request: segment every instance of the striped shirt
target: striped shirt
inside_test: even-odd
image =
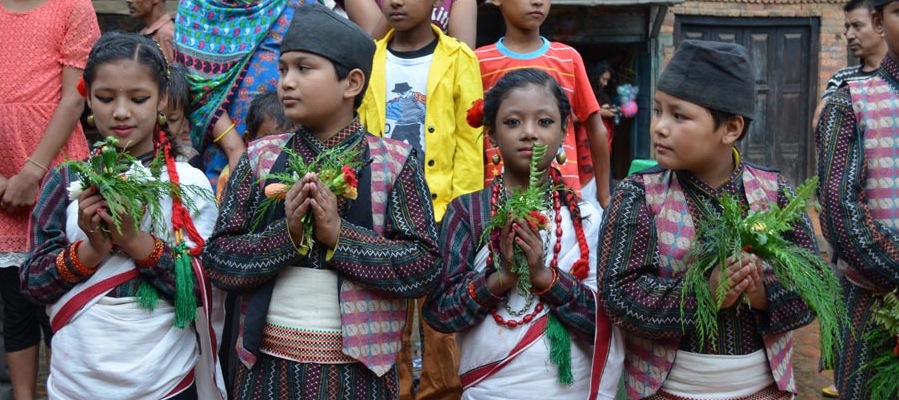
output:
[[[569,98],[573,115],[577,121],[584,122],[592,115],[600,110],[600,105],[594,96],[581,55],[574,48],[562,43],[549,41],[541,37],[544,45],[531,53],[516,53],[504,46],[502,39],[493,44],[479,48],[475,51],[480,63],[484,91],[491,89],[501,77],[511,70],[527,68],[541,69],[556,79]],[[567,135],[563,145],[568,158],[565,164],[556,166],[562,172],[565,182],[569,187],[579,190],[582,182],[586,182],[594,175],[589,143],[585,129],[576,130],[574,124],[569,121]],[[485,187],[502,171],[501,166],[491,164],[491,157],[499,152],[485,139]]]
[[[870,71],[863,71],[863,64],[847,67],[838,71],[828,80],[827,85],[822,95],[821,99],[826,100],[835,93],[838,88],[845,82],[855,80],[865,79],[872,76],[876,73],[877,69]]]

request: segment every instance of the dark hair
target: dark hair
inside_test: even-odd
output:
[[[160,95],[167,92],[169,81],[167,63],[160,47],[155,41],[147,36],[137,34],[117,32],[110,32],[102,35],[92,48],[84,69],[84,80],[88,87],[92,84],[96,77],[97,66],[121,60],[132,60],[146,67],[158,85]]]
[[[507,96],[510,91],[532,85],[540,86],[546,89],[555,99],[559,109],[563,128],[567,126],[568,120],[571,110],[569,99],[555,79],[547,73],[541,70],[532,68],[525,68],[508,72],[486,93],[484,101],[484,118],[486,127],[491,131],[495,131],[496,123],[496,118],[500,104]]]
[[[338,81],[343,80],[347,78],[352,69],[340,63],[333,60],[329,59],[333,65],[337,76]],[[362,89],[359,94],[355,97],[353,106],[354,110],[360,107],[367,89],[368,83],[368,77],[365,77],[365,81]]]
[[[244,137],[247,142],[255,140],[259,134],[259,130],[265,119],[271,119],[280,127],[288,127],[293,126],[293,122],[286,118],[282,105],[278,97],[276,92],[266,92],[255,96],[250,105],[247,115],[247,131]]]
[[[609,92],[613,86],[612,82],[615,78],[615,72],[610,63],[606,61],[600,61],[595,68],[596,73],[595,76],[596,78],[594,95],[600,100],[600,104],[612,104],[612,97]],[[610,80],[606,87],[603,87],[599,81],[600,77],[606,72],[609,72],[610,76]]]
[[[188,71],[183,65],[178,64],[170,65],[171,73],[168,89],[168,99],[170,108],[180,108],[184,110],[185,118],[192,111],[192,107],[189,89],[189,85],[186,78]]]
[[[873,5],[870,0],[849,0],[843,7],[843,11],[847,13],[851,12],[857,9],[864,8],[869,11],[875,10],[874,9]]]
[[[725,123],[730,119],[739,116],[738,114],[729,113],[727,112],[709,108],[707,108],[711,115],[713,119],[713,123],[714,129],[718,129],[721,125]],[[737,141],[744,139],[745,135],[748,130],[752,120],[744,116],[743,115],[744,125],[742,131],[740,135],[737,139]]]
[[[92,48],[84,69],[83,76],[89,96],[91,84],[95,81],[98,67],[105,64],[123,60],[131,60],[145,67],[157,84],[160,96],[169,92],[170,73],[167,62],[161,48],[158,43],[148,36],[133,33],[109,32],[102,35]],[[160,127],[177,153],[178,151],[176,141],[166,125]]]

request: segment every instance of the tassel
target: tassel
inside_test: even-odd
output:
[[[571,344],[570,335],[568,331],[565,327],[554,315],[549,314],[545,334],[549,342],[551,362],[557,366],[558,376],[558,381],[564,385],[573,385],[573,375],[571,367]]]
[[[190,256],[183,241],[175,247],[175,297],[174,301],[175,305],[175,315],[174,326],[182,329],[193,321],[195,317],[197,305],[196,295],[194,291],[194,279]]]
[[[142,281],[138,289],[136,297],[137,297],[138,306],[149,311],[154,311],[158,301],[158,293],[155,287],[154,287],[148,282]]]

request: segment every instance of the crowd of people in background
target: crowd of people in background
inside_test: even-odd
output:
[[[385,0],[181,0],[175,13],[167,13],[164,0],[127,0],[128,10],[144,26],[138,33],[101,32],[90,0],[0,0],[0,99],[0,257],[4,349],[15,399],[35,399],[40,341],[45,341],[49,374],[46,386],[49,398],[282,399],[516,399],[540,396],[556,399],[794,399],[798,389],[792,373],[792,332],[814,321],[814,308],[775,272],[768,257],[744,247],[704,278],[718,300],[718,347],[707,347],[697,323],[701,295],[682,290],[702,233],[700,221],[720,211],[720,198],[733,195],[744,211],[786,206],[794,189],[778,171],[745,162],[736,146],[757,116],[754,73],[747,49],[735,44],[688,40],[682,42],[656,82],[649,133],[658,165],[627,177],[612,188],[609,155],[621,110],[609,92],[617,70],[605,62],[589,70],[578,50],[540,35],[552,4],[546,0]],[[833,76],[815,112],[821,225],[849,313],[830,397],[869,399],[871,371],[863,367],[884,349],[862,338],[876,327],[869,312],[880,297],[899,286],[897,185],[899,149],[894,115],[899,107],[899,1],[852,0],[844,6],[848,47],[862,62]],[[90,184],[74,162],[108,157],[132,160],[122,178],[167,182],[157,217],[143,217],[152,207],[124,212],[108,196],[109,186]],[[506,28],[500,40],[476,48],[477,11],[480,6],[499,8]],[[818,254],[815,234],[806,216],[790,222],[783,237],[791,245]],[[90,152],[80,120],[87,109],[86,123],[107,141]],[[422,366],[417,380],[413,366],[413,329],[419,329]],[[542,218],[508,211],[524,195]]]

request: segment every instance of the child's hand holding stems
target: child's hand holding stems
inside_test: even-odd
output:
[[[114,221],[107,207],[105,199],[101,196],[96,186],[92,186],[84,191],[78,198],[79,203],[78,226],[87,236],[86,243],[78,248],[78,258],[85,265],[89,267],[95,267],[118,246],[134,260],[143,260],[153,252],[155,240],[151,234],[136,229],[131,215],[121,215],[121,230],[116,229]]]
[[[301,243],[304,236],[302,220],[306,213],[311,212],[313,218],[315,238],[320,242],[332,249],[336,248],[342,222],[337,209],[337,198],[315,173],[308,173],[295,183],[288,191],[285,197],[285,216],[288,222],[288,228],[294,243]]]
[[[488,288],[491,293],[500,297],[516,286],[518,275],[511,272],[514,249],[515,244],[521,249],[527,260],[531,282],[535,291],[542,291],[552,283],[553,277],[552,271],[545,267],[545,260],[543,240],[540,234],[540,229],[528,223],[528,221],[509,218],[501,231],[500,251],[501,259],[500,264],[502,268],[487,277]]]
[[[720,274],[721,266],[716,267],[712,272],[709,278],[709,288],[714,298],[720,282],[725,279],[729,280],[731,285],[725,296],[721,305],[722,309],[731,307],[741,298],[745,295],[751,307],[758,310],[767,310],[768,304],[764,283],[764,268],[761,260],[755,254],[743,252],[738,256],[733,256],[727,259],[727,264],[724,268],[725,277]]]

